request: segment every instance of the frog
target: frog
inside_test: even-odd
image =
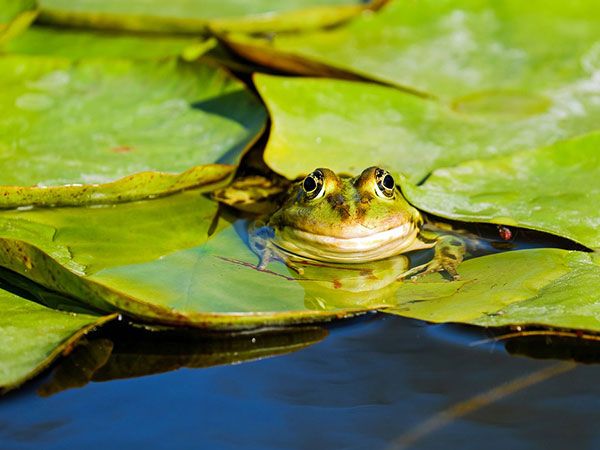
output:
[[[398,275],[398,279],[414,279],[435,272],[443,272],[452,280],[459,280],[458,268],[467,253],[467,240],[459,233],[452,233],[427,220],[427,216],[408,202],[390,171],[373,165],[365,169],[357,176],[338,174],[327,168],[317,168],[302,179],[291,183],[271,211],[252,221],[248,231],[249,246],[258,257],[257,269],[265,270],[272,261],[280,261],[299,274],[303,275],[303,269],[299,262],[316,262],[333,265],[349,265],[377,261],[420,250],[433,248],[433,258]],[[229,189],[216,194],[216,199],[226,203],[235,203]]]

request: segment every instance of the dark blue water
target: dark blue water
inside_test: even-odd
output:
[[[471,345],[489,335],[486,331],[450,326],[434,326],[407,319],[381,315],[372,315],[329,329],[329,336],[320,342],[290,354],[239,364],[196,369],[180,369],[160,374],[102,382],[92,382],[81,388],[65,390],[44,399],[36,391],[52,378],[48,374],[0,400],[0,449],[129,448],[167,449],[176,448],[227,449],[372,449],[403,448],[430,449],[527,449],[600,448],[600,365],[572,365],[555,357],[569,357],[583,345],[561,345],[553,339],[511,346],[518,349],[555,358],[543,360],[509,354],[502,343]],[[482,393],[504,392],[496,399],[479,404],[468,400]],[[143,340],[143,335],[137,334],[122,344],[126,346]],[[593,345],[581,352],[589,357],[599,352]],[[116,342],[114,353],[132,351],[120,349]],[[529,378],[530,382],[520,386],[518,381]],[[128,338],[126,333],[114,340]]]

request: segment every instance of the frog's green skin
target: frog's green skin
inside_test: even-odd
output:
[[[466,250],[465,243],[458,236],[433,234],[424,228],[425,221],[421,213],[407,202],[387,171],[371,166],[355,177],[339,176],[329,169],[317,169],[302,181],[291,186],[279,208],[267,218],[257,221],[250,231],[250,243],[253,250],[262,259],[258,268],[265,268],[271,259],[278,259],[299,272],[303,272],[294,262],[298,257],[322,262],[351,264],[378,260],[415,250],[435,247],[434,257],[430,262],[401,274],[399,278],[444,270],[454,278],[458,278],[457,267],[462,261]]]

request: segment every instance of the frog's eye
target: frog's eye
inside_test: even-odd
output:
[[[304,179],[302,183],[302,187],[305,193],[307,198],[312,200],[318,198],[322,196],[324,192],[323,181],[324,177],[322,171],[317,169],[310,174]]]
[[[375,170],[376,186],[376,192],[378,196],[385,198],[392,198],[394,195],[395,186],[395,182],[393,178],[389,172],[385,170],[379,168]]]

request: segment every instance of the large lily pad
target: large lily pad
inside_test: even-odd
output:
[[[460,109],[506,109],[512,107],[540,107],[555,96],[577,97],[577,108],[584,108],[589,105],[581,91],[588,89],[598,91],[593,82],[600,69],[600,6],[594,1],[576,1],[551,4],[542,0],[531,1],[511,0],[500,2],[492,0],[424,0],[419,2],[401,1],[392,2],[378,14],[362,16],[346,26],[329,31],[279,36],[265,40],[249,40],[242,37],[230,38],[230,43],[248,57],[295,72],[319,73],[322,66],[329,66],[359,75],[455,102]]]
[[[339,277],[347,274],[348,270],[331,271],[307,268],[308,278],[301,279],[282,264],[276,263],[267,271],[256,270],[257,258],[244,243],[244,223],[240,222],[234,227],[226,220],[214,221],[219,206],[195,190],[151,201],[124,203],[98,208],[58,208],[0,212],[0,222],[5,224],[0,231],[0,264],[48,288],[76,299],[91,308],[104,311],[120,311],[141,319],[165,323],[218,328],[239,329],[265,325],[322,321],[352,315],[384,305],[379,296],[370,294],[374,284],[363,285],[365,279],[377,277],[378,272],[371,267],[355,267],[351,271],[357,278],[347,283],[351,292],[345,291]],[[405,259],[400,257],[399,262],[384,262],[379,270],[385,275],[387,265],[406,267]]]
[[[39,55],[50,55],[75,59],[90,58],[124,57],[138,59],[162,58],[181,55],[186,59],[192,60],[200,56],[216,44],[214,39],[201,39],[188,36],[178,36],[151,34],[121,33],[110,33],[101,31],[50,27],[36,25],[31,27],[27,31],[10,41],[4,46],[3,50],[8,53],[13,53]]]
[[[100,189],[99,201],[117,201],[123,190],[106,183],[138,173],[122,182],[129,189],[136,187],[126,197],[140,198],[168,191],[176,184],[180,189],[196,185],[204,179],[204,170],[192,170],[182,175],[175,174],[203,164],[219,161],[236,163],[243,151],[261,134],[267,117],[261,105],[245,87],[222,70],[198,63],[185,63],[172,60],[157,62],[138,62],[111,59],[73,61],[66,59],[42,57],[3,56],[0,60],[0,85],[7,88],[0,90],[0,184],[14,187],[0,188],[4,207],[28,203],[44,203],[47,186],[73,185],[65,193],[65,198],[84,191]],[[56,194],[50,203],[62,203]]]
[[[591,330],[597,301],[599,262],[596,254],[553,249],[516,251],[469,260],[460,266],[461,281],[449,282],[437,275],[414,282],[398,282],[397,277],[407,269],[407,259],[402,256],[374,263],[332,267],[313,263],[304,264],[304,274],[300,276],[279,262],[272,262],[265,271],[256,270],[257,258],[245,245],[245,221],[213,220],[218,206],[209,199],[191,191],[156,200],[114,205],[102,208],[58,208],[23,211],[3,211],[0,220],[10,225],[12,232],[0,238],[0,264],[46,287],[75,299],[93,309],[122,312],[139,319],[169,324],[221,329],[242,329],[260,326],[325,321],[375,309],[386,310],[431,321],[463,321],[467,323],[495,325],[488,315],[500,313],[504,321],[496,324],[535,324]],[[526,308],[530,300],[538,307],[556,305],[556,312],[537,320]],[[505,316],[506,306],[518,303],[522,306],[517,316]],[[31,233],[35,229],[47,229],[55,232]],[[575,312],[573,317],[564,314],[565,308]],[[17,232],[27,226],[29,231]]]
[[[30,23],[34,20],[37,14],[37,6],[35,0],[0,0],[0,45],[17,35],[24,29],[28,27]]]
[[[503,155],[520,150],[539,147],[598,128],[597,118],[600,113],[600,101],[586,110],[574,109],[569,101],[555,103],[548,109],[522,111],[517,108],[504,111],[491,111],[473,115],[461,113],[436,101],[424,99],[395,89],[366,83],[335,80],[277,77],[258,74],[254,81],[271,114],[273,123],[269,142],[265,151],[265,160],[271,168],[291,179],[304,175],[316,167],[328,167],[338,172],[356,173],[369,166],[378,165],[400,172],[414,182],[419,181],[435,168],[450,166],[465,160]]]
[[[0,391],[13,389],[38,373],[46,367],[63,352],[73,346],[81,337],[94,328],[114,318],[114,314],[102,317],[90,315],[71,313],[53,310],[27,300],[0,289]]]
[[[428,276],[417,283],[404,283],[396,290],[397,305],[387,312],[434,322],[457,322],[483,326],[540,325],[600,332],[600,259],[598,254],[552,249],[535,249],[503,253],[469,260],[460,266],[461,280],[448,282],[439,274]]]
[[[417,187],[406,184],[403,191],[412,203],[431,213],[453,219],[472,222],[488,222],[530,228],[547,232],[571,239],[591,248],[600,248],[600,172],[600,133],[594,133],[583,137],[557,143],[552,146],[505,157],[467,162],[452,168],[440,169],[433,173],[422,186]]]
[[[237,0],[175,0],[171,2],[139,0],[124,2],[116,0],[109,1],[93,0],[73,2],[66,0],[40,0],[41,10],[40,21],[47,23],[105,29],[121,29],[139,31],[155,31],[185,33],[205,33],[208,27],[249,32],[284,31],[329,26],[345,21],[361,12],[367,7],[364,2],[348,0],[296,0],[283,2],[275,0],[255,0],[250,2]]]

